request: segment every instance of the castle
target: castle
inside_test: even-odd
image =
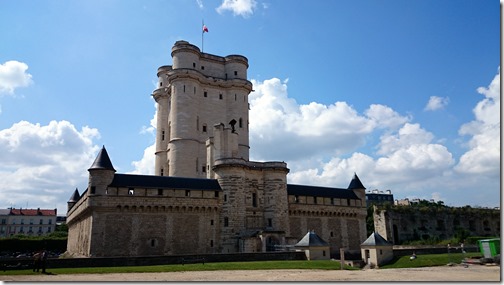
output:
[[[341,248],[358,253],[361,244],[366,238],[366,211],[365,188],[355,173],[347,188],[335,188],[288,184],[287,177],[289,170],[285,162],[249,162],[249,111],[248,96],[253,86],[247,79],[248,59],[240,55],[219,56],[201,52],[199,48],[185,41],[177,41],[172,49],[173,65],[158,67],[158,86],[151,94],[158,104],[157,121],[155,175],[117,174],[106,149],[102,148],[89,170],[88,188],[81,194],[76,189],[68,202],[67,223],[69,229],[67,251],[76,256],[136,256],[259,252],[276,251],[297,243],[308,231],[314,231],[331,246],[331,254],[337,254]]]

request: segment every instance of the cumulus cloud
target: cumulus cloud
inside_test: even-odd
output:
[[[447,106],[449,102],[449,98],[447,97],[445,97],[431,96],[428,103],[427,104],[424,109],[424,111],[433,111],[437,110],[442,109],[446,106]]]
[[[86,170],[92,163],[99,148],[92,141],[100,136],[98,130],[86,126],[78,130],[69,121],[52,121],[47,125],[34,124],[26,121],[21,121],[6,129],[0,130],[0,179],[0,208],[32,206],[40,207],[66,209],[66,202],[70,196],[74,187],[87,184],[87,175]],[[80,189],[81,193],[86,189]]]
[[[134,166],[134,170],[129,173],[133,174],[152,175],[155,173],[155,142],[154,144],[147,147],[144,151],[143,157],[138,161],[133,161],[132,163],[133,168]]]
[[[32,76],[31,74],[27,73],[28,65],[25,63],[12,60],[14,61],[8,61],[0,65],[0,94],[6,94],[13,95],[16,89],[21,87],[25,87],[33,83]]]
[[[470,136],[471,138],[468,143],[469,150],[461,156],[459,163],[455,169],[462,173],[468,173],[479,174],[490,173],[494,176],[500,175],[500,67],[498,73],[491,82],[488,87],[481,87],[476,90],[486,98],[479,102],[473,110],[476,119],[464,125],[459,129],[459,134],[463,136]]]
[[[220,6],[216,8],[216,11],[220,14],[221,14],[227,10],[231,11],[235,16],[241,16],[245,18],[249,17],[253,14],[255,9],[256,9],[257,3],[255,0],[223,0],[223,1]]]

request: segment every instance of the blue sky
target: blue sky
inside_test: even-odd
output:
[[[280,160],[288,162],[290,183],[328,186],[346,188],[355,171],[368,189],[391,190],[396,199],[413,198],[443,200],[446,205],[500,207],[500,3],[496,1],[457,0],[281,1],[242,0],[98,1],[19,1],[0,1],[0,26],[3,34],[0,49],[0,162],[0,207],[58,208],[59,215],[66,213],[66,203],[75,188],[84,191],[87,183],[87,171],[101,146],[105,145],[116,169],[121,173],[153,174],[153,156],[155,103],[150,95],[155,88],[157,67],[171,64],[171,46],[178,40],[186,40],[202,48],[202,20],[210,31],[204,35],[204,52],[220,55],[241,54],[249,58],[248,76],[256,91],[249,95],[251,159],[261,161]]]

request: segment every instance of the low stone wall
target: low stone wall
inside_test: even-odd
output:
[[[274,252],[270,253],[250,253],[228,254],[189,255],[167,256],[128,257],[110,257],[88,258],[56,258],[47,260],[47,268],[69,268],[92,267],[139,266],[177,264],[201,263],[214,262],[228,262],[251,261],[289,260],[307,260],[304,252]],[[20,259],[1,259],[0,262],[2,269],[22,269],[31,268],[34,260],[28,259]]]

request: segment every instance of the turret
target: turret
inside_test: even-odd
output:
[[[89,169],[88,195],[105,195],[107,187],[113,181],[114,175],[116,171],[113,166],[106,150],[104,146],[103,147],[98,154],[95,160]]]
[[[366,207],[365,190],[366,189],[363,185],[356,173],[354,173],[354,175],[348,187],[348,189],[353,191],[361,200],[362,206],[365,207]]]
[[[68,201],[67,204],[67,213],[73,207],[80,198],[80,195],[78,190],[77,187]]]

